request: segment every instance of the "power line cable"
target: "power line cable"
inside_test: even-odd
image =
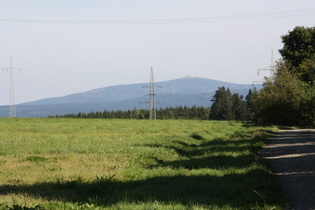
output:
[[[214,74],[221,73],[233,70],[236,68],[243,66],[254,61],[270,52],[270,50],[269,50],[265,52],[260,54],[260,55],[254,57],[246,61],[230,67],[214,72],[207,73],[210,74]]]
[[[214,22],[235,21],[239,21],[259,19],[282,18],[287,17],[300,16],[311,15],[315,15],[315,8],[310,8],[308,9],[292,10],[273,12],[256,13],[240,15],[215,16],[195,18],[184,18],[162,19],[150,19],[128,20],[55,20],[33,19],[10,19],[0,18],[0,22],[21,23],[51,24],[68,24],[91,25],[102,25],[135,24],[169,24],[192,23],[201,23]]]

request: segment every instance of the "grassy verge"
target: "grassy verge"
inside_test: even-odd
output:
[[[256,127],[237,122],[187,121],[164,120],[158,121],[134,120],[60,119],[12,119],[2,118],[0,122],[0,208],[7,209],[61,209],[178,209],[281,209],[287,204],[274,177],[262,159],[257,155],[257,151],[273,136],[273,131],[277,128],[269,127]]]

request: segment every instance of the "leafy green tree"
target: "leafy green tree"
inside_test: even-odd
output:
[[[254,113],[254,118],[258,123],[265,124],[290,125],[296,125],[300,124],[303,120],[302,114],[300,110],[302,102],[305,98],[304,83],[296,78],[291,74],[283,63],[278,64],[278,72],[276,76],[273,81],[269,79],[265,82],[264,87],[258,94],[254,96],[252,100]]]
[[[279,51],[284,60],[280,60],[277,65],[277,73],[273,79],[266,80],[264,87],[260,92],[254,95],[253,100],[254,119],[258,122],[265,124],[292,125],[315,125],[315,27],[308,28],[299,26],[282,37],[282,41],[285,45]]]
[[[296,74],[300,80],[304,81],[311,84],[315,84],[315,55],[314,55],[309,59],[307,59],[302,62],[297,69],[297,73]]]
[[[305,98],[302,102],[301,107],[301,112],[303,119],[303,124],[310,125],[315,125],[315,84],[308,84],[306,88],[305,89]]]
[[[315,27],[311,27],[311,28],[300,26],[296,26],[291,32],[290,30],[288,34],[281,36],[283,44],[284,44],[283,48],[279,50],[280,53],[285,61],[288,61],[292,66],[294,68],[298,67],[302,62],[306,60],[311,58],[315,53]]]
[[[299,27],[295,27],[293,31],[289,31],[289,33],[281,37],[284,44],[283,48],[279,50],[279,51],[282,56],[284,61],[287,63],[289,71],[299,78],[299,79],[308,83],[314,83],[315,79],[315,27],[308,28],[304,27],[297,26]]]
[[[130,114],[129,118],[132,119],[141,119],[141,114],[140,110],[139,110],[136,108],[135,107],[132,111],[128,112],[126,112]]]

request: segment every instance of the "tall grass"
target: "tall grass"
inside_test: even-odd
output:
[[[151,121],[147,120],[109,120],[87,119],[45,119],[1,118],[0,123],[0,208],[77,209],[207,209],[260,209],[283,208],[286,204],[285,197],[278,186],[277,181],[269,170],[264,161],[259,158],[257,152],[272,136],[276,128],[268,127],[257,127],[238,122],[166,120]]]

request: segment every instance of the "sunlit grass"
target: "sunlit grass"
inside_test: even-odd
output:
[[[19,207],[54,209],[105,209],[210,209],[282,208],[285,204],[285,200],[271,172],[257,154],[258,149],[263,146],[276,128],[270,127],[257,127],[239,122],[224,122],[181,120],[161,120],[156,121],[142,120],[108,120],[86,119],[44,119],[2,118],[0,122],[0,208]]]

